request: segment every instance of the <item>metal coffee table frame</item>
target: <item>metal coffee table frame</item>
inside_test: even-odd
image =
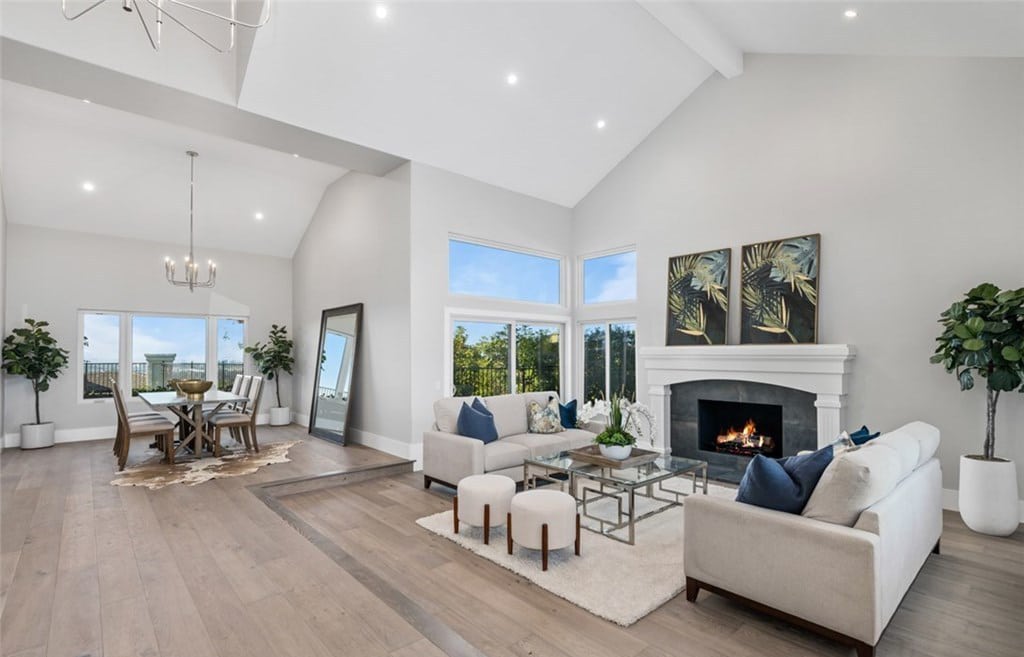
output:
[[[668,456],[659,458],[654,462],[623,470],[637,470],[640,477],[637,481],[615,476],[614,469],[574,461],[564,452],[555,456],[531,458],[524,461],[524,489],[536,488],[538,480],[557,484],[562,491],[567,483],[570,492],[577,501],[581,516],[597,523],[597,527],[583,525],[587,530],[630,545],[635,545],[635,527],[637,522],[682,505],[682,497],[697,493],[699,480],[702,493],[707,494],[707,462]],[[616,503],[616,521],[588,513],[588,504],[600,499],[614,499]],[[673,478],[688,476],[692,479],[692,493],[685,493],[664,488],[664,482]],[[635,499],[639,496],[659,503],[653,510],[637,515]],[[598,489],[579,485],[581,479],[598,483]],[[628,538],[617,536],[612,533],[627,528]],[[551,476],[554,474],[566,475],[567,479]]]

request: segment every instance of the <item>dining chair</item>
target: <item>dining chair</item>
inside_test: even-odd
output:
[[[127,412],[126,410],[126,415],[129,420],[156,419],[167,419],[165,415],[155,411]],[[124,399],[119,386],[115,380],[112,390],[116,405],[119,399],[121,406],[125,407]],[[113,452],[115,455],[119,454],[120,448],[119,431],[113,445]]]
[[[128,455],[132,438],[147,437],[155,437],[165,453],[165,457],[170,464],[174,464],[174,423],[162,416],[152,417],[137,416],[130,418],[127,412],[123,396],[119,388],[115,387],[114,392],[114,398],[118,421],[118,427],[115,442],[119,471],[124,470]]]
[[[245,444],[246,449],[253,449],[259,453],[259,447],[256,432],[256,421],[263,390],[263,376],[251,376],[249,391],[249,402],[243,411],[224,411],[212,414],[206,422],[213,427],[214,439],[214,454],[219,456],[221,448],[221,430],[226,427],[230,430],[237,430]]]

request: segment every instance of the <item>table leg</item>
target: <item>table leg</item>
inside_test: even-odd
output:
[[[192,412],[195,431],[195,452],[197,457],[201,458],[205,445],[204,419],[202,411],[202,404],[198,403],[193,406]]]
[[[635,492],[634,488],[630,487],[629,492],[629,518],[628,522],[629,534],[629,544],[634,546],[635,542]]]

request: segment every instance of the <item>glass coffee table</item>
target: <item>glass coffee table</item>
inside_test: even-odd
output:
[[[568,451],[548,456],[529,458],[524,461],[524,489],[536,488],[538,480],[557,484],[563,491],[568,485],[568,491],[577,501],[581,516],[597,523],[597,527],[583,525],[588,530],[631,545],[635,545],[635,526],[637,522],[682,505],[682,498],[691,494],[696,494],[699,486],[703,494],[707,495],[707,461],[669,456],[662,456],[642,465],[620,469],[611,468],[574,460]],[[615,519],[591,514],[587,506],[600,500],[610,500],[615,502]],[[692,493],[664,488],[665,481],[688,476],[692,479]],[[652,508],[637,515],[637,497],[652,501]],[[612,533],[623,529],[627,531],[628,539]]]

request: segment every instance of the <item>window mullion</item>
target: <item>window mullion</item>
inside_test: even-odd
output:
[[[510,321],[510,328],[509,355],[509,362],[510,392],[514,394],[518,393],[516,376],[517,364],[517,350],[516,346],[517,324],[515,321]]]
[[[604,387],[605,391],[606,399],[610,400],[611,398],[610,386],[611,378],[611,354],[610,331],[610,323],[605,322],[604,327],[605,336],[604,345],[605,371],[605,383]]]

